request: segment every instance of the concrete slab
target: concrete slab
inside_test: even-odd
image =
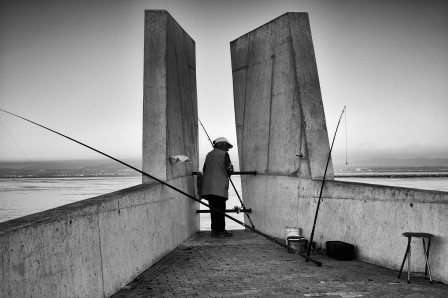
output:
[[[358,261],[338,261],[321,254],[313,254],[313,258],[323,262],[322,268],[307,262],[299,256],[289,253],[283,248],[251,232],[241,230],[234,232],[234,238],[211,238],[208,232],[200,232],[143,273],[132,282],[111,297],[258,297],[325,297],[329,296],[340,297],[448,297],[448,284],[432,283],[421,277],[412,277],[410,285],[403,277],[399,280],[397,271]]]
[[[230,43],[231,50],[235,114],[241,170],[255,170],[261,174],[296,176],[303,178],[318,178],[323,176],[330,148],[312,40],[310,27],[307,13],[287,13],[242,36]],[[328,179],[334,176],[331,162],[327,172]]]
[[[171,180],[189,175],[193,169],[197,169],[198,163],[198,151],[197,100],[195,62],[195,42],[182,28],[168,12],[163,10],[146,10],[145,14],[144,75],[143,114],[143,170],[148,173],[162,180]],[[192,163],[185,163],[171,164],[168,159],[170,155],[187,155]],[[142,183],[150,183],[151,179],[145,176]]]
[[[142,156],[143,162],[142,166],[143,171],[155,175],[159,178],[165,180],[167,176],[167,169],[166,146],[167,140],[166,121],[167,107],[165,101],[167,96],[167,92],[172,86],[168,86],[166,65],[167,63],[166,55],[167,49],[167,31],[166,29],[169,15],[163,11],[146,11],[145,14],[144,72],[143,89],[143,145]],[[143,182],[149,183],[151,180],[145,176]]]

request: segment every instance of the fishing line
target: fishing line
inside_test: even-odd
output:
[[[162,184],[201,204],[218,213],[219,213],[232,220],[252,231],[277,244],[302,257],[307,261],[310,261],[321,267],[322,263],[307,256],[292,248],[272,237],[244,223],[209,205],[181,190],[171,185],[166,182],[159,179],[120,160],[111,156],[92,147],[56,131],[37,123],[15,114],[2,109],[0,110],[6,113],[19,118],[43,128],[61,136],[79,144],[107,157],[120,163]]]
[[[348,147],[347,143],[348,138],[347,131],[347,109],[344,116],[345,118],[345,140],[346,146],[345,150],[346,156],[346,165],[348,165]]]
[[[198,118],[199,122],[209,141],[212,145],[213,147],[213,143],[210,138],[206,130],[201,121],[199,117]]]

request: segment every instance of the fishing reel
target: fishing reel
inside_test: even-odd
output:
[[[239,214],[242,209],[242,208],[238,206],[234,206],[233,210],[238,214]]]

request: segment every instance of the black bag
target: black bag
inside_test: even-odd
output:
[[[326,255],[335,259],[344,261],[345,260],[353,260],[354,256],[354,245],[339,241],[327,241],[326,244]]]

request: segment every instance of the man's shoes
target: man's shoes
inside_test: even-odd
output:
[[[226,230],[219,232],[219,236],[217,237],[232,237],[233,235],[233,233]]]
[[[215,231],[211,231],[211,237],[219,237],[219,232]]]

